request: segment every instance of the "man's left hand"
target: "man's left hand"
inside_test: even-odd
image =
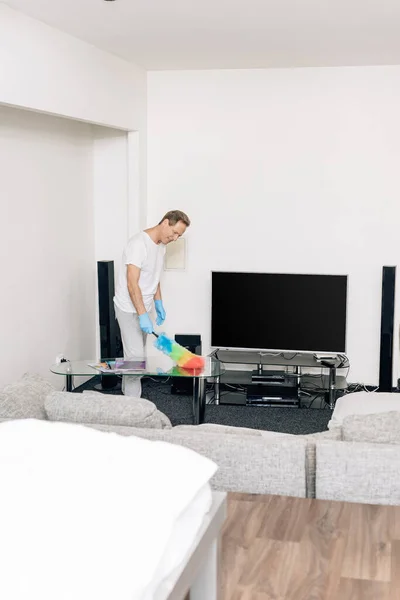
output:
[[[155,307],[157,316],[156,323],[158,326],[162,325],[165,320],[166,316],[166,312],[164,308],[162,300],[155,300]]]

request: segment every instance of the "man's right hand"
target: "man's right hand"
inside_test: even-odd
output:
[[[148,334],[149,334],[153,333],[154,329],[152,322],[147,312],[146,313],[140,314],[139,317],[139,323],[142,331]]]

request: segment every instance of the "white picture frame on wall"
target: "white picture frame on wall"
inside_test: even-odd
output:
[[[175,270],[182,271],[186,269],[186,255],[187,253],[186,240],[184,237],[168,244],[167,243],[166,249],[164,265],[164,270],[168,271]]]

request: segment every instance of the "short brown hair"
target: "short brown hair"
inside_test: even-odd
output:
[[[169,225],[176,225],[179,221],[183,222],[188,228],[190,225],[190,220],[188,216],[183,211],[177,210],[171,210],[166,213],[163,217],[159,223],[160,224],[166,219],[168,219],[169,223]]]

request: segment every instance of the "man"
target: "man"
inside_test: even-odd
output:
[[[149,313],[154,303],[157,316],[156,323],[159,327],[164,322],[166,315],[162,300],[160,280],[164,257],[166,244],[177,240],[191,223],[185,212],[173,210],[166,213],[158,224],[137,234],[130,239],[124,250],[118,276],[114,301],[116,317],[120,328],[125,360],[144,356],[147,335],[154,331],[153,324]],[[122,384],[123,394],[141,397],[141,382],[139,377],[124,376]]]

